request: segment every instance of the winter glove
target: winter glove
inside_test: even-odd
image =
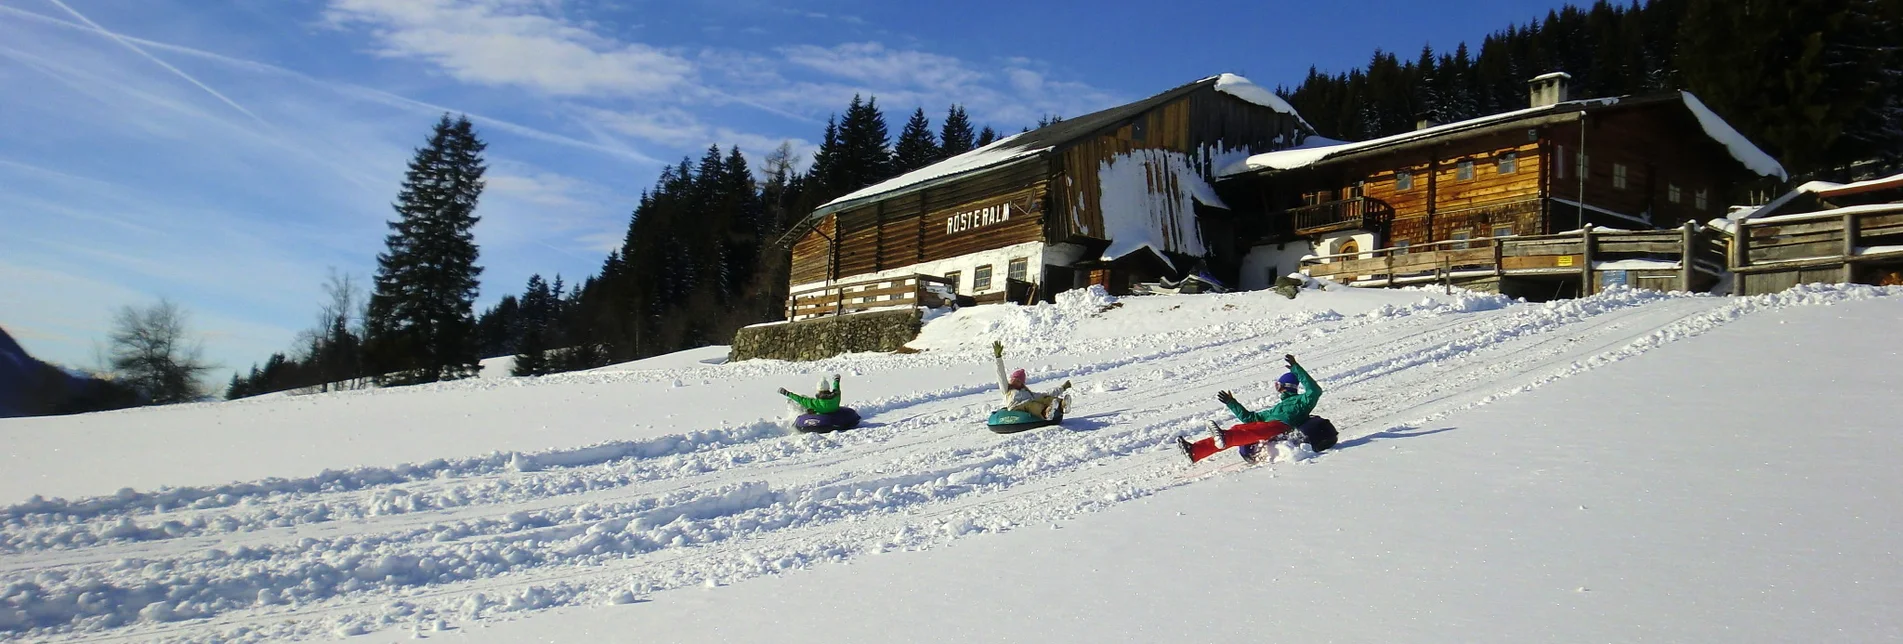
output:
[[[1001,358],[1003,354],[1003,347],[1001,341],[994,341],[992,349],[995,357]]]
[[[791,394],[787,389],[783,388],[779,388],[778,393],[783,396],[787,396]]]
[[[1236,398],[1229,392],[1225,390],[1218,392],[1216,396],[1218,400],[1226,405],[1234,405],[1238,404]]]
[[[1067,380],[1061,385],[1061,389],[1068,390],[1072,388],[1072,383]]]
[[[1291,367],[1295,366],[1297,362],[1295,358],[1292,354],[1285,354],[1284,358],[1287,365]]]

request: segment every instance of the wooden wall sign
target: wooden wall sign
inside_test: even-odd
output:
[[[954,213],[946,218],[946,231],[948,235],[998,224],[1008,221],[1015,214],[1021,214],[1011,202],[1005,202]]]

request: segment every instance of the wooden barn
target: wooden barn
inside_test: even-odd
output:
[[[1568,100],[1566,74],[1550,74],[1531,81],[1529,108],[1448,124],[1421,123],[1417,131],[1356,143],[1318,143],[1254,156],[1224,169],[1220,192],[1241,213],[1238,244],[1248,249],[1237,280],[1244,288],[1263,288],[1277,276],[1298,270],[1362,285],[1393,285],[1463,277],[1463,285],[1543,298],[1592,293],[1609,280],[1656,279],[1661,287],[1696,288],[1717,282],[1725,271],[1723,249],[1697,231],[1704,221],[1724,216],[1732,197],[1754,181],[1785,179],[1783,169],[1688,93],[1676,92],[1640,97]]]
[[[1134,103],[1084,115],[1011,137],[844,196],[812,212],[779,241],[792,250],[788,319],[797,320],[838,313],[916,305],[926,299],[949,296],[981,302],[1027,302],[1093,283],[1124,292],[1132,282],[1183,275],[1230,249],[1234,233],[1211,183],[1215,170],[1249,155],[1297,146],[1311,131],[1295,111],[1271,92],[1238,76],[1226,74],[1200,80]]]

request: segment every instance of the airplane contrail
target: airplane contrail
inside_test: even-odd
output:
[[[215,97],[236,110],[261,123],[266,123],[263,119],[230,98],[190,75],[146,51],[115,32],[105,28],[74,9],[61,0],[47,0],[98,32],[112,39],[129,50],[153,62]]]

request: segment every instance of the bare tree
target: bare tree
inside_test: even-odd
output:
[[[362,326],[364,301],[363,288],[352,275],[332,268],[323,287],[327,299],[319,312],[316,326],[299,334],[305,355],[302,361],[313,370],[320,391],[358,388],[361,372]]]
[[[207,389],[202,377],[214,368],[204,361],[202,344],[187,339],[186,313],[170,300],[163,300],[146,308],[124,307],[115,315],[110,339],[109,362],[118,380],[133,388],[154,404],[168,404],[198,400],[206,395]]]

